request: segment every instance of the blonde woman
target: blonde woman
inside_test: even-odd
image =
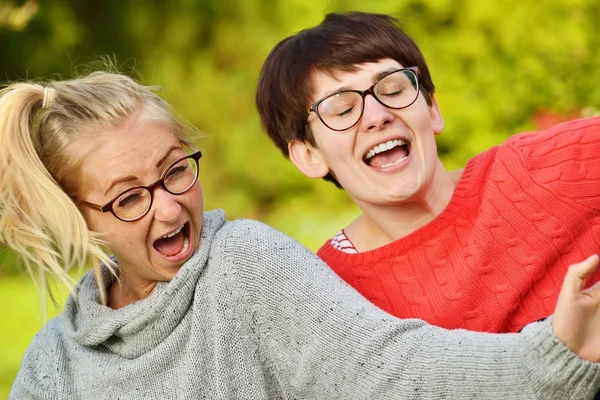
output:
[[[600,385],[600,313],[597,287],[581,292],[582,282],[599,264],[596,255],[570,269],[553,321],[531,324],[520,334],[496,335],[439,329],[417,320],[401,320],[380,311],[343,282],[311,252],[288,237],[260,223],[248,220],[226,222],[223,211],[203,212],[203,193],[197,178],[201,153],[188,140],[189,129],[152,90],[120,74],[97,72],[79,79],[38,84],[31,82],[13,83],[0,93],[0,240],[22,255],[32,275],[42,286],[49,275],[70,286],[68,271],[89,262],[93,267],[74,287],[61,315],[49,321],[37,334],[26,353],[11,392],[10,399],[135,398],[310,398],[315,399],[472,398],[485,393],[487,398],[590,398]]]

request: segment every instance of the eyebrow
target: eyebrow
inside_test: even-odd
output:
[[[134,181],[138,179],[137,176],[129,175],[118,179],[112,182],[103,195],[107,196],[110,191],[117,185],[122,183]],[[157,169],[161,169],[160,168],[174,151],[181,149],[181,146],[175,146],[170,147],[163,157],[159,160],[156,164]]]
[[[372,81],[371,85],[372,85],[386,75],[396,70],[402,69],[402,67],[391,67],[379,72],[372,76]],[[344,86],[337,88],[325,94],[318,99],[315,101],[317,101],[344,91],[351,90],[357,90],[347,86]]]

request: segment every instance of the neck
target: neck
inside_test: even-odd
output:
[[[147,297],[152,293],[157,283],[156,281],[139,283],[132,282],[127,278],[127,274],[122,273],[122,270],[118,280],[113,281],[108,291],[108,305],[110,308],[117,309],[124,307],[132,303]]]
[[[444,211],[450,202],[462,170],[447,172],[440,163],[435,174],[427,188],[410,200],[400,204],[384,205],[361,203],[357,202],[363,213],[345,229],[346,233],[359,251],[366,251],[383,246],[408,235],[431,222]]]

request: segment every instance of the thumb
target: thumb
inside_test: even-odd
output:
[[[576,294],[582,291],[584,285],[585,279],[589,276],[596,270],[599,263],[599,258],[597,254],[594,254],[581,262],[570,266],[565,277],[562,289],[561,290],[561,295],[565,292],[572,294]]]

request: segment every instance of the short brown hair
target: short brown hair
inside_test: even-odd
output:
[[[427,102],[431,104],[431,96],[434,92],[434,86],[425,60],[417,45],[397,24],[397,19],[387,15],[356,12],[347,13],[329,13],[318,26],[304,30],[283,40],[275,46],[267,58],[262,68],[257,87],[256,102],[262,125],[268,135],[285,156],[289,158],[288,143],[293,140],[303,141],[315,146],[315,142],[311,132],[306,125],[307,113],[311,94],[310,77],[314,71],[332,73],[338,71],[351,72],[356,70],[356,65],[388,58],[395,60],[405,67],[418,65],[420,73],[420,86],[425,93]],[[324,179],[334,182],[339,187],[336,180],[329,173]]]

